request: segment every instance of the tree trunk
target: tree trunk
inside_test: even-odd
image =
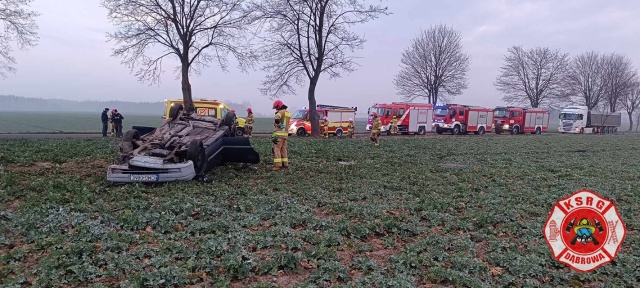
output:
[[[316,137],[320,135],[319,123],[318,114],[316,111],[316,106],[315,91],[317,84],[318,79],[310,79],[310,84],[308,90],[309,113],[309,117],[311,124],[311,136]]]
[[[632,132],[633,126],[633,114],[632,112],[628,112],[629,121],[630,125],[628,131],[628,132]]]
[[[190,83],[189,78],[189,62],[186,63],[183,61],[181,70],[182,78],[181,84],[185,114],[193,113],[195,110],[195,108],[192,97],[192,92]]]

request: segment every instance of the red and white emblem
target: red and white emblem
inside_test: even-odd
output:
[[[554,206],[545,224],[543,233],[546,241],[552,251],[554,258],[560,262],[566,264],[575,270],[582,272],[590,272],[612,261],[616,256],[626,234],[626,229],[622,220],[619,215],[615,205],[610,201],[589,190],[579,190],[569,196],[558,201]]]

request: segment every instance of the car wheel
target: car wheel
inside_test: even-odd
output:
[[[307,135],[307,134],[306,130],[302,127],[301,127],[297,129],[296,134],[298,136],[303,136]]]
[[[189,143],[189,147],[187,153],[187,160],[193,161],[194,168],[196,175],[203,175],[206,171],[207,161],[205,152],[202,141],[198,139],[194,139]]]
[[[181,104],[176,103],[175,105],[171,106],[169,113],[169,121],[175,120],[177,118],[181,111],[185,110],[184,109],[183,105]]]
[[[134,150],[139,147],[132,141],[136,140],[139,141],[140,139],[139,131],[131,129],[124,133],[120,147],[122,153],[128,153]]]
[[[236,114],[233,112],[227,112],[222,122],[222,125],[230,127],[234,126],[235,118]]]
[[[238,136],[243,136],[244,134],[244,129],[242,128],[236,128],[236,132],[235,135]]]

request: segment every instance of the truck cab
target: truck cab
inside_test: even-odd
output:
[[[505,107],[499,106],[494,109],[494,113],[495,133],[500,134],[507,131],[513,134],[519,134],[525,131],[523,128],[525,124],[525,109],[520,107],[510,107],[512,106]]]
[[[584,130],[587,125],[587,118],[589,110],[587,106],[569,106],[564,108],[559,115],[559,119],[560,119],[558,131],[564,133],[579,133]]]
[[[437,134],[443,134],[444,132],[453,131],[455,125],[460,123],[464,123],[466,114],[465,111],[465,107],[461,105],[450,104],[446,105],[436,106],[434,110],[434,116],[433,125]]]
[[[224,103],[218,100],[202,99],[194,100],[195,111],[197,115],[206,116],[212,116],[218,119],[223,119],[230,110],[228,106]],[[169,117],[171,107],[177,104],[183,104],[183,99],[164,99],[165,109],[163,119],[163,123],[166,122]],[[238,117],[235,131],[235,135],[240,136],[244,135],[245,131],[245,119]]]

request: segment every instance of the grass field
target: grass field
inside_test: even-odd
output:
[[[41,133],[48,132],[52,133],[67,132],[86,132],[101,133],[102,125],[100,121],[100,114],[82,113],[62,113],[50,112],[42,113],[0,112],[0,133]],[[123,131],[129,130],[132,126],[145,126],[156,127],[162,124],[162,120],[161,116],[140,115],[122,115],[126,118],[123,122]],[[254,132],[259,133],[272,132],[272,119],[264,118],[257,118],[254,125]],[[356,120],[356,130],[365,131],[366,124],[366,120]],[[239,115],[239,117],[243,117],[247,115]]]
[[[213,183],[186,182],[154,186],[112,186],[105,181],[107,165],[114,159],[116,151],[107,139],[2,139],[0,147],[0,286],[95,287],[184,287],[190,285],[218,287],[323,287],[335,284],[346,287],[633,287],[640,281],[640,237],[638,233],[640,213],[639,136],[621,135],[553,135],[490,137],[447,137],[404,139],[383,138],[377,150],[367,138],[324,140],[293,137],[289,145],[290,170],[271,173],[270,146],[267,138],[252,138],[252,143],[262,156],[263,163],[252,167],[233,165],[212,171]],[[577,273],[554,260],[542,234],[544,223],[555,201],[581,188],[591,189],[614,201],[629,231],[615,261],[591,273]]]

